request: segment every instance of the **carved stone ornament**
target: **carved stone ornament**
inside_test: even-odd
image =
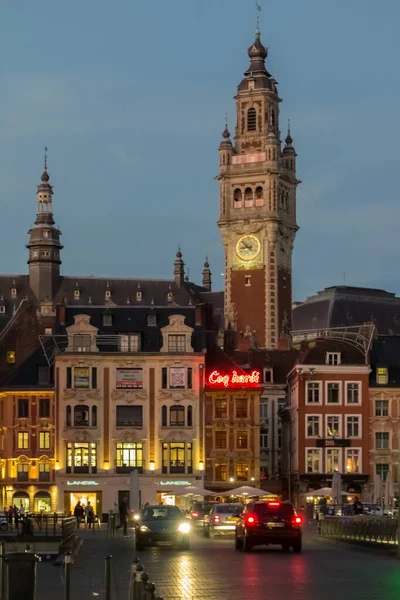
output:
[[[65,389],[63,396],[64,401],[70,401],[74,400],[78,402],[96,401],[100,401],[102,397],[100,390],[86,389],[88,390],[76,389]]]
[[[259,232],[263,227],[263,224],[257,223],[247,223],[241,222],[243,223],[239,223],[233,227],[233,231],[238,234],[246,234]]]
[[[215,428],[218,429],[226,429],[227,425],[228,424],[224,421],[220,421],[222,420],[215,422]]]
[[[158,400],[163,402],[167,401],[171,401],[175,403],[180,403],[184,401],[187,401],[192,403],[197,401],[198,397],[194,393],[187,390],[162,390],[158,396]]]
[[[171,431],[171,432],[164,436],[164,441],[169,442],[192,442],[193,438],[186,433],[181,431]]]
[[[236,450],[234,453],[234,457],[238,459],[248,459],[252,458],[252,453],[248,450]]]
[[[193,352],[194,350],[191,344],[191,337],[194,329],[184,324],[186,317],[182,315],[177,314],[175,315],[169,315],[169,325],[165,326],[161,330],[163,337],[163,345],[160,352],[169,352],[169,348],[168,337],[169,334],[177,334],[185,335],[186,340],[185,347],[185,352]]]
[[[73,433],[72,439],[76,442],[93,442],[95,441],[91,435],[87,430],[81,430]]]
[[[143,441],[140,435],[135,431],[131,429],[124,429],[122,430],[118,429],[118,435],[114,440],[114,441],[121,442],[131,442],[140,443]]]
[[[125,402],[129,404],[136,401],[146,401],[148,398],[147,392],[144,390],[134,390],[116,390],[112,392],[111,397],[112,401],[115,402],[120,401]]]

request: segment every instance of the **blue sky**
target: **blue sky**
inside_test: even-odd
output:
[[[162,278],[172,276],[174,256],[179,242],[192,280],[200,282],[205,253],[209,255],[215,290],[223,287],[223,258],[218,227],[217,151],[226,111],[233,126],[235,89],[248,65],[247,49],[253,40],[256,16],[255,2],[246,0],[71,0],[67,2],[19,0],[3,0],[0,9],[0,187],[2,214],[0,222],[0,273],[27,272],[26,234],[35,217],[35,193],[42,169],[44,143],[49,146],[49,170],[54,188],[54,213],[63,234],[63,273],[70,275],[100,275]],[[400,2],[396,0],[323,0],[286,0],[282,2],[260,2],[262,42],[269,47],[268,67],[279,83],[282,131],[289,116],[298,157],[298,177],[303,181],[298,194],[298,231],[293,258],[294,299],[302,299],[327,286],[342,283],[345,271],[347,284],[386,288],[400,294],[399,249],[400,204],[399,181],[400,79],[398,75]]]

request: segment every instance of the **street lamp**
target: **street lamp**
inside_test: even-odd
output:
[[[151,460],[149,465],[150,467],[150,471],[154,471],[155,469],[155,461],[153,460]]]

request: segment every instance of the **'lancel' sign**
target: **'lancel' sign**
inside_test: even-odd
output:
[[[67,486],[98,486],[99,484],[98,482],[94,481],[79,481],[75,480],[77,481],[68,481],[66,482]]]

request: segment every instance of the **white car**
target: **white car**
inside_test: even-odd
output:
[[[367,515],[376,516],[394,517],[393,516],[393,511],[389,508],[383,508],[375,504],[369,504],[363,503],[363,513]]]

